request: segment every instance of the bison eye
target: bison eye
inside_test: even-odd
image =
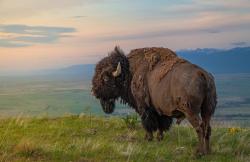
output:
[[[105,75],[103,78],[103,79],[106,83],[109,79],[109,77]]]

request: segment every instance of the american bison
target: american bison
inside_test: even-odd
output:
[[[178,57],[174,52],[167,48],[156,48],[158,47],[136,49],[132,51],[126,56],[119,47],[116,47],[109,55],[98,62],[95,69],[95,73],[92,80],[92,93],[100,102],[105,113],[113,113],[115,106],[115,102],[118,98],[124,103],[135,109],[137,113],[141,116],[142,124],[146,131],[146,138],[152,141],[154,131],[158,130],[158,138],[160,141],[163,137],[163,131],[168,130],[172,122],[172,118],[176,118],[179,124],[185,117],[196,131],[198,136],[199,142],[197,149],[197,154],[201,155],[206,154],[210,151],[210,147],[209,143],[211,132],[210,120],[215,110],[217,102],[215,83],[212,75],[196,65]]]

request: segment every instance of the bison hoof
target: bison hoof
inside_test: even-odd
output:
[[[153,141],[153,137],[148,137],[144,139],[147,141]]]
[[[158,141],[162,141],[164,137],[162,136],[164,135],[158,135],[157,138]]]
[[[207,149],[203,152],[207,155],[208,154],[211,154],[211,149],[210,148],[206,148]]]
[[[153,136],[150,136],[146,134],[144,138],[146,141],[152,141],[153,140]]]
[[[195,152],[196,157],[200,157],[206,155],[207,154],[205,150],[202,148],[198,147]]]

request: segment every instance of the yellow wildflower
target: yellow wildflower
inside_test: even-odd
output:
[[[229,128],[229,132],[230,134],[234,134],[241,131],[241,129],[239,128],[232,127],[234,128]]]

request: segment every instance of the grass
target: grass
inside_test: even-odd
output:
[[[136,123],[133,129],[129,129],[123,119],[119,118],[89,117],[91,116],[81,115],[69,115],[64,117],[56,118],[39,117],[25,118],[19,117],[0,120],[0,161],[4,161],[8,162],[15,161],[56,161],[60,162],[64,161],[81,162],[106,162],[126,162],[131,161],[138,162],[159,161],[157,162],[172,161],[195,161],[193,162],[214,161],[219,162],[250,161],[250,128],[221,128],[219,127],[213,128],[212,137],[212,154],[197,159],[193,154],[197,140],[194,130],[190,127],[186,126],[174,126],[166,135],[162,142],[155,141],[149,142],[144,141],[144,132],[139,123]]]
[[[136,128],[138,121],[138,115],[136,114],[132,114],[134,115],[127,115],[124,117],[122,117],[122,119],[127,127],[127,128],[132,129],[136,129]]]

